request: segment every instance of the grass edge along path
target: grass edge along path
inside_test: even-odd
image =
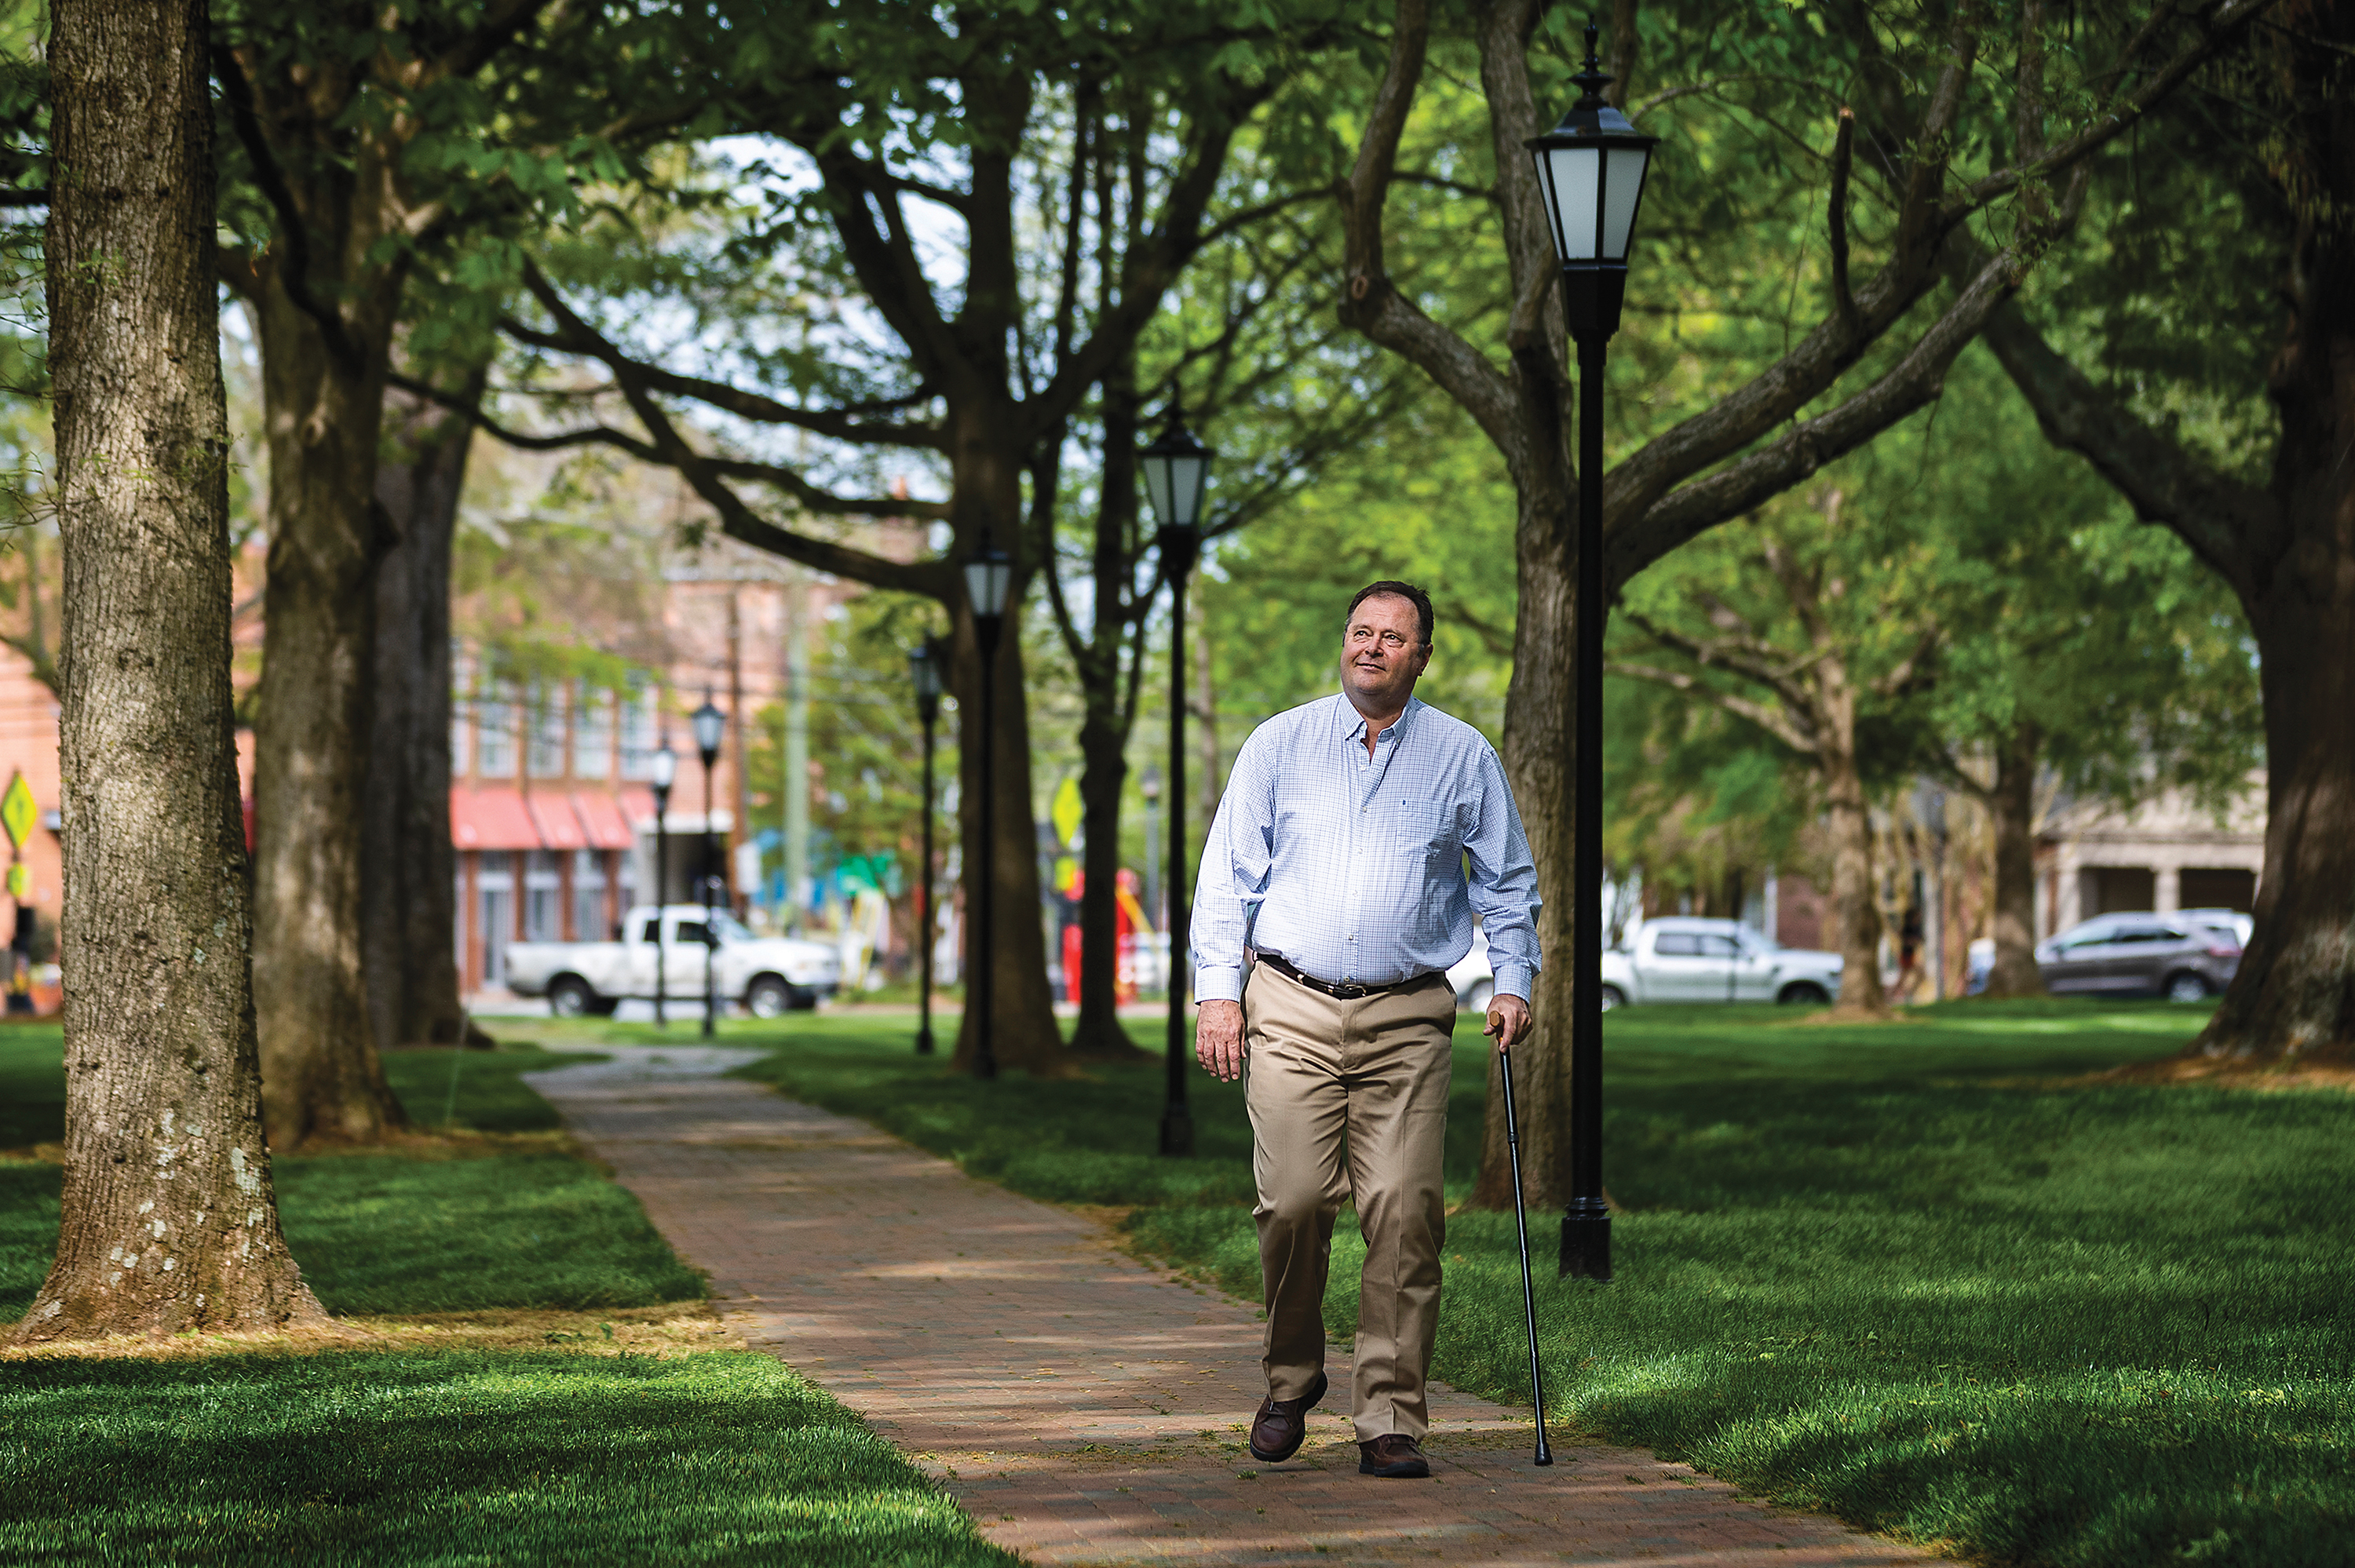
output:
[[[2251,1094],[2085,1081],[2106,1066],[2163,1054],[2197,1029],[2196,1014],[2158,1006],[1965,1003],[1923,1010],[1889,1026],[1804,1025],[1772,1009],[1642,1009],[1612,1015],[1606,1109],[1619,1278],[1609,1287],[1540,1277],[1540,1303],[1550,1407],[1601,1437],[1694,1464],[1763,1498],[1984,1560],[2077,1565],[2158,1561],[2336,1565],[2355,1521],[2355,1309],[2347,1296],[2340,1152],[2355,1136],[2355,1096],[2307,1092]],[[778,1043],[775,1054],[742,1072],[816,1105],[861,1118],[1030,1196],[1120,1212],[1137,1247],[1251,1300],[1259,1293],[1239,1092],[1192,1079],[1199,1156],[1185,1161],[1147,1155],[1159,1107],[1158,1065],[1097,1068],[1086,1081],[971,1083],[909,1056],[900,1020],[817,1018],[730,1030],[730,1044]],[[1435,1373],[1467,1391],[1527,1403],[1511,1215],[1460,1212],[1451,1222],[1448,1292]],[[1462,1196],[1476,1150],[1484,1047],[1461,1032],[1451,1125],[1451,1193]],[[1327,1327],[1345,1337],[1354,1318],[1359,1245],[1347,1218],[1337,1234]]]
[[[343,1336],[202,1337],[0,1355],[0,1562],[236,1563],[272,1561],[776,1563],[1012,1567],[953,1499],[832,1396],[719,1325],[699,1276],[677,1261],[631,1196],[573,1150],[549,1107],[516,1075],[567,1058],[528,1051],[388,1053],[388,1074],[423,1129],[398,1149],[281,1162],[290,1237],[332,1309],[389,1305],[392,1313],[343,1317]],[[0,1277],[16,1311],[37,1286],[57,1228],[55,1144],[63,1082],[54,1030],[0,1036]]]

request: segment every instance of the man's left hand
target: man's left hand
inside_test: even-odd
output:
[[[1507,1051],[1529,1033],[1531,1019],[1528,1002],[1519,997],[1498,993],[1493,997],[1486,1013],[1485,1034],[1497,1036],[1498,1052]]]

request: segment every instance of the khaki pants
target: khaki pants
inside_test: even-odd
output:
[[[1255,1211],[1268,1313],[1263,1365],[1273,1399],[1302,1398],[1323,1365],[1326,1340],[1322,1311],[1335,1218],[1344,1199],[1353,1195],[1366,1245],[1354,1361],[1352,1412],[1359,1442],[1395,1433],[1420,1440],[1427,1431],[1426,1375],[1436,1331],[1444,1225],[1443,1153],[1455,998],[1444,975],[1352,1001],[1331,999],[1263,964],[1254,967],[1246,991],[1247,1103],[1254,1131]]]

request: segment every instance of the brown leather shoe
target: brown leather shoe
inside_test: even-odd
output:
[[[1263,1399],[1251,1427],[1249,1445],[1252,1455],[1262,1462],[1279,1463],[1292,1457],[1305,1441],[1305,1414],[1321,1401],[1328,1387],[1327,1376],[1319,1371],[1305,1397],[1288,1401]]]
[[[1393,1434],[1359,1444],[1361,1454],[1360,1473],[1385,1478],[1422,1478],[1430,1476],[1430,1467],[1416,1441],[1405,1436]]]

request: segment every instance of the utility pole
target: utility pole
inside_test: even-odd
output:
[[[732,743],[731,774],[732,818],[725,872],[730,888],[737,897],[747,897],[754,889],[737,885],[733,858],[736,846],[750,840],[749,782],[744,762],[749,755],[745,747],[741,584],[731,581],[728,589],[728,671],[730,697],[729,723]]]
[[[785,725],[782,789],[783,806],[783,857],[789,929],[799,930],[806,908],[808,867],[809,800],[807,620],[811,597],[807,584],[797,582],[787,588],[786,601],[790,621],[787,639]]]

